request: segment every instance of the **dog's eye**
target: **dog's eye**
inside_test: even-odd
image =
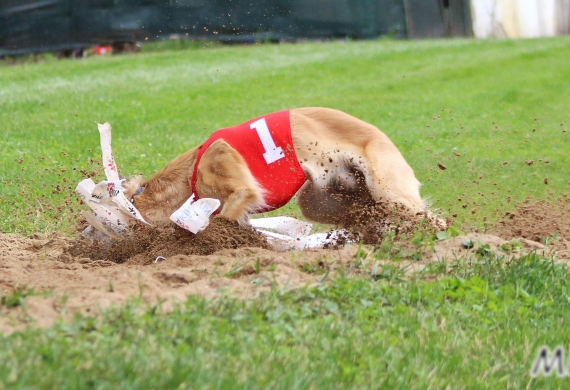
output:
[[[145,187],[144,185],[138,188],[132,196],[130,202],[134,205],[135,202],[134,197],[141,194],[144,191]]]

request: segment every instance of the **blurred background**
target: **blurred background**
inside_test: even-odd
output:
[[[0,56],[56,51],[60,57],[82,57],[88,48],[92,54],[100,54],[138,51],[142,42],[184,38],[236,43],[295,41],[306,39],[325,39],[344,38],[363,39],[387,36],[397,38],[488,37],[536,37],[568,34],[570,30],[570,0],[0,0]]]

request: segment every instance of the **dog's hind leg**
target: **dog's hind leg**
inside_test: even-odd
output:
[[[384,202],[403,207],[405,213],[411,217],[425,215],[425,207],[419,192],[420,184],[416,178],[412,169],[401,154],[391,142],[383,134],[380,137],[370,140],[364,148],[365,158],[368,162],[368,169],[364,172],[367,186],[371,195],[376,202]],[[383,139],[385,137],[388,142]]]
[[[305,164],[302,167],[307,180],[299,190],[296,195],[297,203],[304,217],[312,221],[321,223],[334,224],[338,218],[338,214],[336,211],[338,207],[337,201],[331,197],[325,186],[316,180],[317,173],[309,166]]]
[[[353,210],[369,205],[373,202],[365,183],[364,174],[353,164],[343,161],[333,175],[325,181],[316,179],[316,173],[311,167],[303,165],[304,170],[307,180],[297,194],[297,203],[304,217],[315,222],[339,225],[345,225],[352,217]]]
[[[445,230],[448,226],[448,222],[429,211],[420,195],[420,183],[416,178],[412,169],[396,148],[379,147],[378,140],[372,140],[366,146],[365,151],[366,157],[370,162],[370,168],[366,180],[370,193],[376,202],[383,202],[395,210],[399,217],[412,222],[424,221],[437,230]],[[383,150],[382,154],[378,150]]]

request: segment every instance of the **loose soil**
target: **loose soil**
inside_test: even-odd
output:
[[[552,201],[545,200],[535,201],[529,199],[518,206],[514,211],[506,213],[496,226],[493,233],[506,238],[522,237],[529,240],[542,243],[545,238],[549,238],[548,244],[560,252],[570,253],[570,199],[567,195]]]
[[[213,219],[208,229],[194,236],[183,230],[170,226],[139,229],[122,238],[101,243],[78,238],[72,239],[59,234],[23,236],[15,234],[0,234],[0,296],[7,297],[16,290],[33,291],[19,306],[11,307],[0,303],[0,332],[7,333],[32,325],[49,326],[59,318],[70,318],[74,313],[95,314],[113,305],[119,305],[137,296],[151,305],[163,300],[162,308],[167,311],[177,302],[182,302],[190,293],[212,298],[227,294],[245,299],[251,298],[275,288],[283,291],[318,284],[341,267],[347,272],[369,273],[374,264],[387,262],[373,258],[373,246],[366,246],[365,268],[359,268],[361,261],[356,259],[358,245],[346,245],[328,249],[282,252],[271,251],[261,234],[241,226],[219,217]],[[500,252],[500,247],[510,239],[517,238],[523,243],[523,251],[548,251],[564,262],[570,255],[570,226],[567,215],[570,210],[570,200],[565,197],[552,202],[544,201],[523,203],[498,222],[491,234],[472,233],[435,243],[435,252],[423,247],[420,261],[406,260],[396,263],[410,272],[420,270],[432,262],[472,256],[476,248],[466,249],[462,243],[466,240],[488,244],[493,251]],[[546,247],[541,243],[545,236],[557,237]],[[406,250],[419,250],[402,245],[403,258]]]
[[[253,247],[270,249],[263,235],[252,228],[246,227],[241,227],[235,222],[216,215],[204,231],[194,234],[173,224],[153,226],[149,227],[140,225],[135,227],[129,234],[109,240],[95,240],[81,237],[65,251],[63,258],[71,262],[76,257],[87,257],[93,260],[105,260],[117,263],[139,264],[143,265],[151,263],[160,257],[165,258],[175,255],[209,255],[223,249],[233,249],[245,247]]]

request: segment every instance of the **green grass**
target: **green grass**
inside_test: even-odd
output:
[[[114,127],[114,153],[123,174],[152,173],[180,153],[204,140],[211,131],[273,111],[302,106],[325,106],[344,110],[381,128],[392,138],[424,184],[422,194],[464,226],[485,226],[514,203],[529,196],[542,198],[567,192],[568,180],[566,175],[570,84],[570,38],[509,41],[454,40],[338,42],[234,47],[193,45],[152,47],[137,55],[57,61],[50,57],[0,69],[0,232],[72,231],[79,207],[71,191],[86,174],[102,179],[96,122],[110,121]],[[481,250],[475,259],[433,263],[416,276],[404,277],[396,260],[357,277],[349,273],[364,260],[377,257],[369,248],[360,248],[352,266],[333,275],[307,264],[307,271],[328,281],[316,287],[281,294],[277,286],[271,294],[245,302],[228,297],[210,302],[195,296],[166,315],[137,301],[95,317],[80,316],[47,329],[32,328],[0,338],[0,388],[474,388],[566,388],[568,379],[530,378],[529,371],[540,345],[568,347],[569,269],[537,254],[510,259]],[[25,310],[26,296],[37,293],[24,287],[0,297],[5,310]],[[400,257],[388,241],[376,249],[383,256]],[[299,215],[294,204],[279,212]],[[411,240],[413,245],[423,245],[424,236]]]
[[[235,47],[187,45],[185,50],[168,51],[157,48],[135,55],[42,62],[0,67],[0,119],[4,129],[0,134],[0,232],[70,231],[78,209],[68,196],[83,175],[93,172],[102,179],[101,170],[89,161],[100,161],[96,122],[110,121],[114,127],[114,148],[119,167],[124,174],[153,173],[176,155],[203,141],[211,131],[273,111],[302,106],[325,106],[344,110],[381,128],[391,137],[414,169],[423,186],[422,191],[434,207],[456,216],[460,224],[479,226],[494,219],[514,202],[530,196],[543,197],[569,189],[566,177],[570,81],[570,38],[510,41],[482,41],[468,40],[335,42]],[[445,171],[438,170],[438,161],[448,167]],[[524,164],[527,159],[535,160],[531,167]],[[295,206],[284,211],[296,215]]]
[[[98,317],[78,316],[70,323],[60,323],[47,330],[29,329],[0,339],[0,383],[9,388],[100,388],[199,388],[222,389],[231,388],[322,389],[369,388],[420,389],[426,388],[505,389],[566,387],[568,380],[551,377],[532,379],[529,372],[538,350],[543,345],[567,347],[570,339],[567,333],[570,270],[532,253],[519,259],[503,259],[492,256],[482,256],[471,262],[457,261],[436,264],[410,280],[379,269],[366,277],[348,277],[341,271],[325,285],[282,294],[276,287],[271,294],[249,302],[228,298],[210,301],[194,296],[168,314],[161,314],[158,306],[146,307],[135,300],[125,307],[108,311]]]

